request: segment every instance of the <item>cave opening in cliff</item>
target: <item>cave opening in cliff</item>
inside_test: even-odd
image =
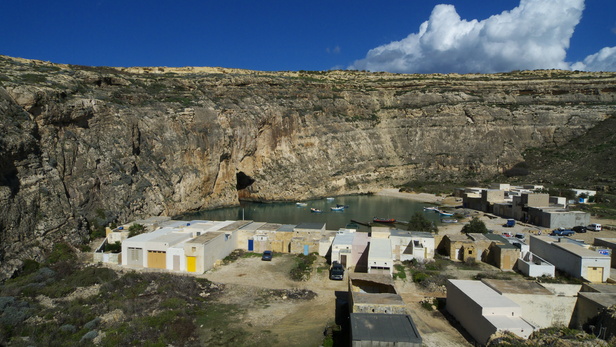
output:
[[[236,185],[237,190],[241,190],[246,188],[253,184],[255,181],[254,179],[244,173],[240,171],[236,174],[236,178],[237,182]]]

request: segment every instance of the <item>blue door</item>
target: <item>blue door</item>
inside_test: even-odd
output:
[[[304,245],[304,250],[303,254],[306,255],[310,254],[309,253],[309,245]]]
[[[248,240],[248,251],[253,251],[254,249],[254,240]]]

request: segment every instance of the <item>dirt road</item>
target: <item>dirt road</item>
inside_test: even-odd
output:
[[[336,294],[346,296],[347,289],[347,274],[344,281],[329,281],[324,258],[320,258],[315,266],[310,279],[304,282],[294,282],[289,277],[289,271],[293,265],[294,255],[275,255],[271,262],[262,261],[258,258],[242,258],[233,263],[219,267],[201,276],[212,281],[225,284],[227,293],[220,298],[220,303],[241,305],[248,308],[242,318],[242,322],[250,332],[267,331],[276,339],[271,345],[280,346],[318,346],[322,343],[324,328],[335,321],[336,307]],[[397,280],[396,286],[417,326],[426,346],[471,346],[460,332],[454,328],[440,312],[426,310],[420,306],[420,302],[426,295],[410,281]],[[317,293],[317,297],[310,300],[298,300],[278,298],[264,298],[263,294],[272,289],[307,289]],[[323,271],[317,271],[320,266]]]

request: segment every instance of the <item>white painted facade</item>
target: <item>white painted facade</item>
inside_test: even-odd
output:
[[[386,238],[376,238],[372,237],[369,244],[368,265],[368,273],[377,273],[381,274],[386,273],[390,275],[393,273],[393,256],[392,256],[390,239]]]
[[[555,265],[556,268],[569,274],[575,277],[582,278],[595,283],[606,282],[610,274],[611,257],[607,255],[603,255],[586,248],[582,245],[564,238],[554,238],[547,236],[538,236],[530,235],[530,251],[549,262]]]
[[[447,280],[447,309],[475,340],[481,344],[486,344],[491,335],[499,331],[509,331],[522,338],[527,339],[535,329],[522,318],[522,308],[510,299],[501,295],[480,281],[460,280]]]

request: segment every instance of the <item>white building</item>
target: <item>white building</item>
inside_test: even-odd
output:
[[[337,232],[333,241],[331,245],[331,261],[334,262],[335,261],[343,265],[345,268],[351,264],[352,264],[352,253],[353,243],[356,232],[352,229],[344,229]]]
[[[368,247],[368,273],[385,274],[391,275],[393,272],[393,260],[390,241],[388,238],[376,237],[373,234]]]
[[[557,269],[578,278],[582,278],[594,283],[606,282],[610,274],[610,267],[611,259],[609,255],[604,255],[592,250],[588,249],[578,242],[562,237],[556,238],[548,236],[540,236],[530,235],[530,251],[538,256],[555,265]]]
[[[392,229],[391,231],[390,237],[392,252],[394,260],[405,261],[415,259],[420,260],[431,259],[434,257],[435,245],[435,240],[433,235],[428,232],[406,231],[407,230]]]
[[[462,280],[447,280],[447,311],[453,315],[473,338],[481,344],[486,344],[491,336],[498,331],[509,331],[522,338],[527,339],[535,328],[523,319],[521,307],[510,299],[501,295],[480,281]]]

